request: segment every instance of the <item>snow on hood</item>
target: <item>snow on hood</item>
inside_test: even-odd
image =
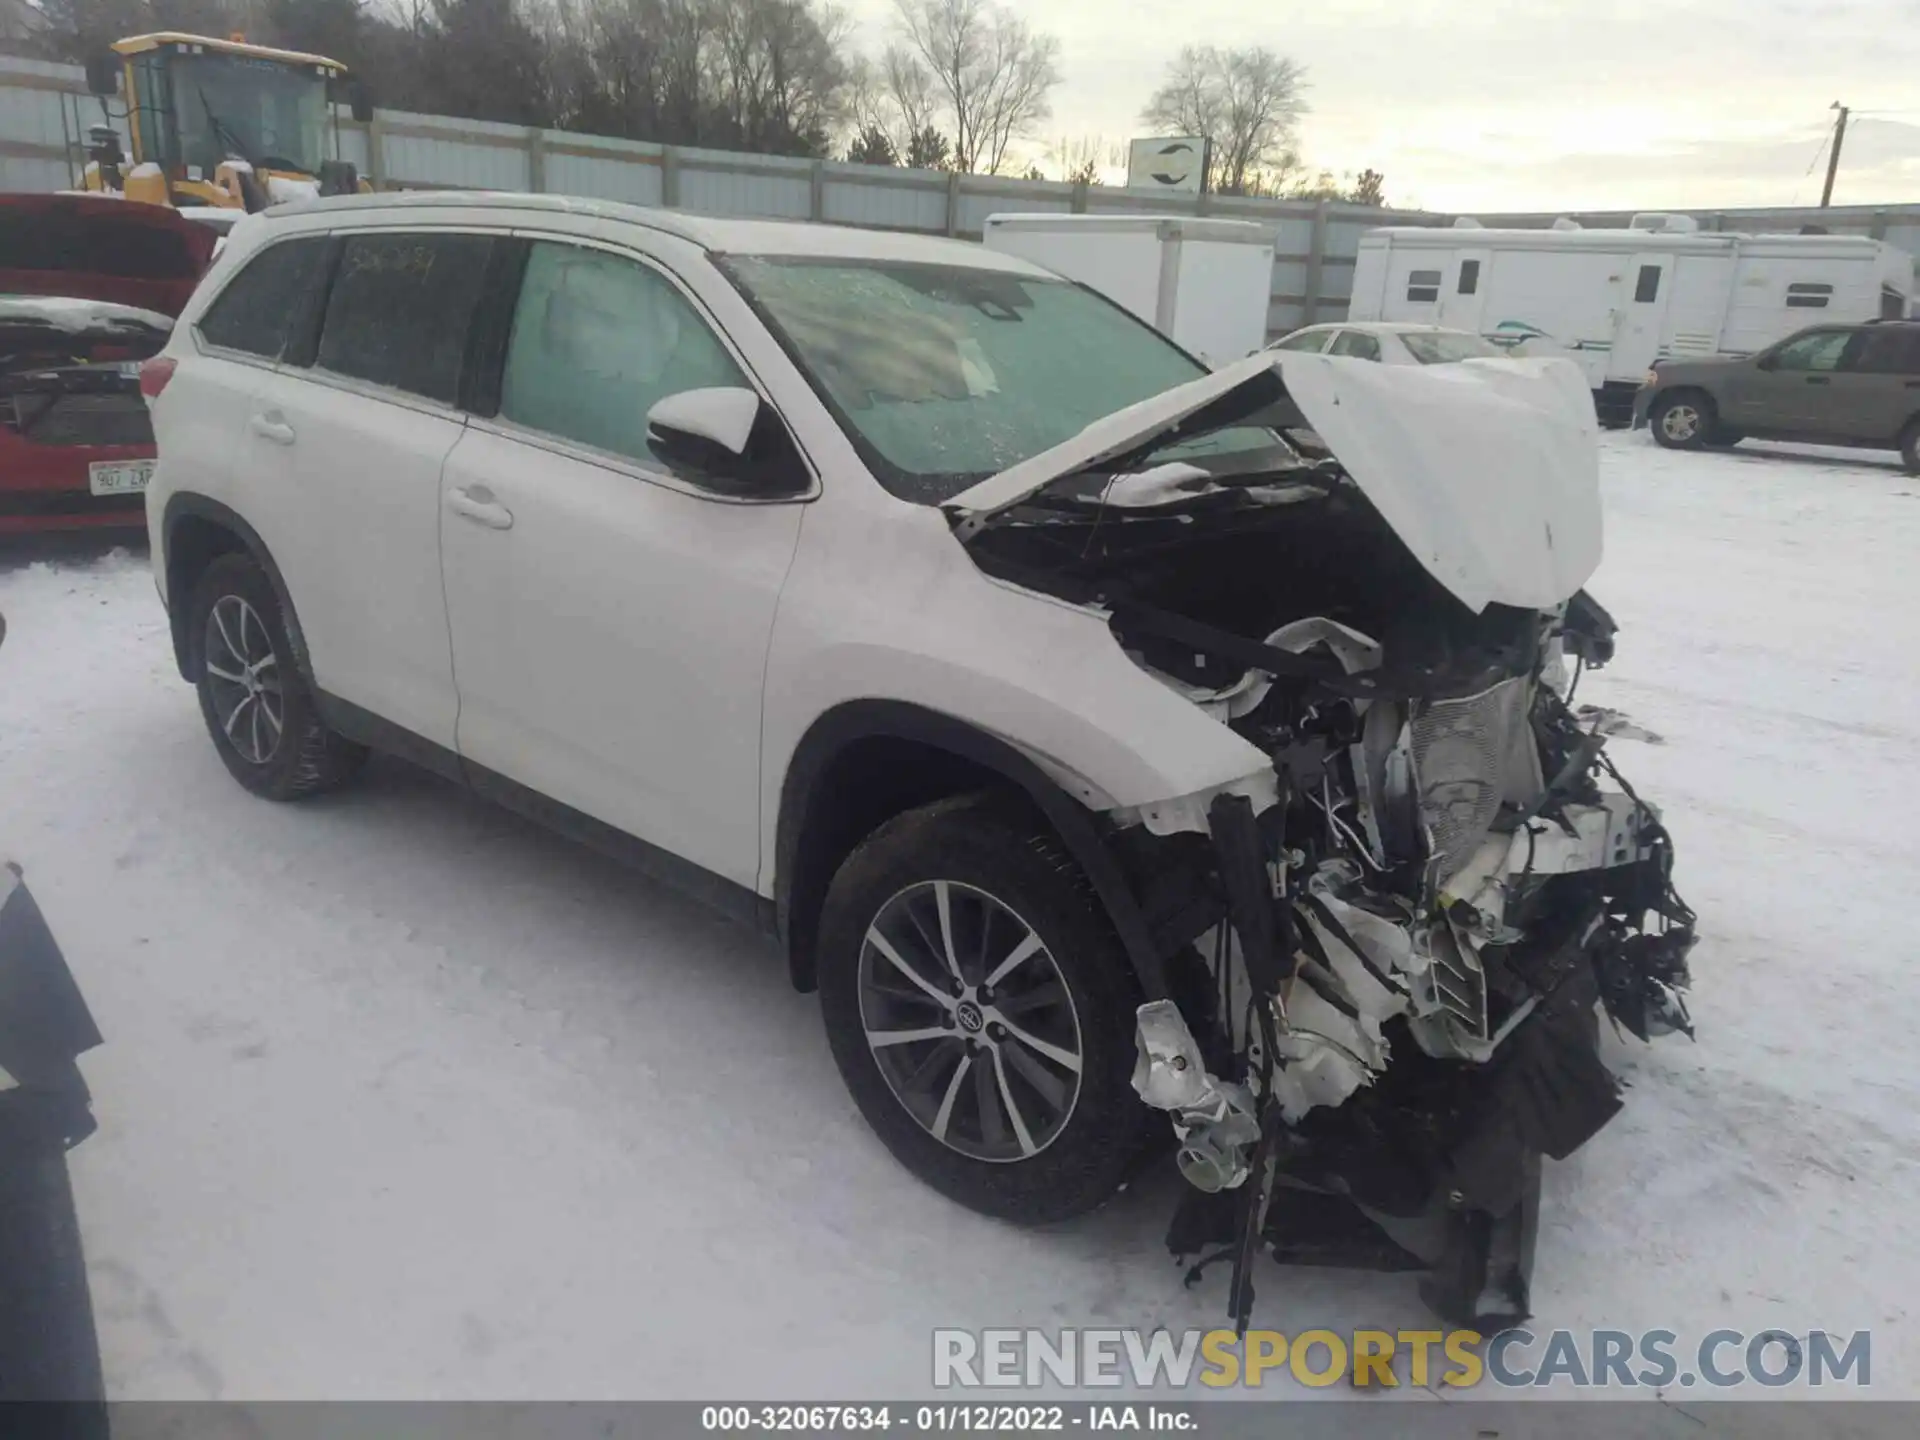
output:
[[[1293,352],[1264,352],[1095,421],[1076,436],[964,490],[942,507],[959,522],[975,524],[1024,500],[1055,479],[1213,425],[1248,420],[1277,400],[1289,398],[1359,488],[1433,577],[1477,613],[1490,603],[1545,609],[1576,593],[1599,565],[1602,543],[1596,418],[1585,378],[1572,363],[1557,358],[1476,360],[1445,366],[1400,367]]]
[[[0,295],[0,323],[43,323],[67,333],[78,334],[93,330],[133,324],[153,328],[163,333],[170,332],[174,322],[166,315],[149,310],[95,299],[60,296]]]

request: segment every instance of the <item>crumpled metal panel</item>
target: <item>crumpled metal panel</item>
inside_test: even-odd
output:
[[[1540,787],[1538,761],[1528,722],[1529,681],[1525,677],[1508,680],[1467,698],[1422,703],[1409,723],[1418,803],[1435,867],[1434,884],[1443,884],[1470,860],[1487,835],[1504,801],[1527,802]]]

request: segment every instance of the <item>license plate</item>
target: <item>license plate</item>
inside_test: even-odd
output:
[[[154,462],[150,460],[125,462],[94,462],[89,465],[89,486],[91,494],[99,497],[143,492],[147,488],[154,470]]]

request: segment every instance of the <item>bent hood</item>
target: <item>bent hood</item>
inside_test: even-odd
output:
[[[1578,591],[1598,566],[1602,549],[1596,420],[1585,377],[1561,358],[1480,360],[1448,365],[1401,367],[1290,352],[1265,352],[1097,420],[1071,439],[972,486],[942,506],[966,533],[1060,478],[1117,460],[1126,461],[1216,426],[1266,419],[1294,407],[1420,563],[1448,590],[1477,613],[1491,603],[1538,609],[1555,607]]]

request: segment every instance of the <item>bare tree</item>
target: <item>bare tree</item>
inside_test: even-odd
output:
[[[887,46],[876,60],[858,59],[852,67],[849,90],[854,125],[859,132],[878,131],[886,136],[897,155],[907,154],[916,137],[936,126],[941,103],[932,74],[912,49],[897,41]]]
[[[1027,134],[1050,115],[1050,95],[1060,80],[1058,39],[1034,32],[1017,14],[988,0],[896,0],[898,30],[909,53],[928,74],[952,132],[953,166],[962,171],[997,172],[1014,137]]]
[[[1063,179],[1068,183],[1098,185],[1103,184],[1102,169],[1109,167],[1117,167],[1124,163],[1125,153],[1123,148],[1098,135],[1084,135],[1073,138],[1063,137],[1051,147],[1050,157],[1061,170]]]
[[[775,153],[823,153],[829,134],[846,119],[851,68],[842,56],[852,26],[843,11],[802,0],[713,0],[710,62],[714,100],[731,133],[723,137],[747,149]]]
[[[1210,186],[1223,193],[1240,194],[1273,180],[1272,172],[1284,173],[1299,164],[1293,145],[1301,117],[1306,113],[1304,68],[1263,46],[1223,50],[1213,47],[1185,47],[1173,61],[1160,88],[1154,92],[1141,116],[1146,124],[1165,131],[1204,136],[1209,142],[1212,156]]]

